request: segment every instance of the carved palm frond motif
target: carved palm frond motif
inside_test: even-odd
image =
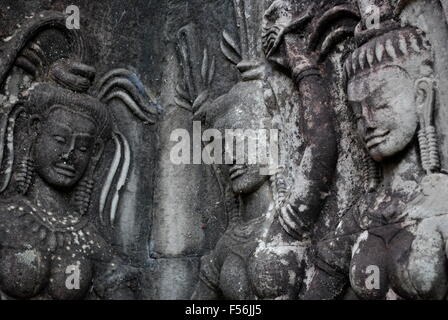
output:
[[[200,59],[199,46],[195,41],[196,33],[194,25],[188,25],[179,30],[177,36],[178,42],[177,42],[179,54],[181,59],[183,79],[184,84],[178,84],[176,87],[177,96],[175,98],[176,105],[193,113],[194,117],[200,112],[201,108],[208,99],[215,74],[216,61],[214,57],[210,58],[207,48],[203,48],[202,60],[195,60],[196,58]],[[200,65],[196,65],[198,61],[202,61]]]
[[[151,101],[144,86],[136,75],[128,70],[124,69],[114,69],[105,74],[99,81],[95,89],[95,94],[99,100],[107,104],[113,101],[118,101],[134,115],[134,116],[145,124],[155,124],[162,111],[161,107],[156,103]],[[120,199],[120,193],[125,186],[130,168],[131,162],[131,149],[126,137],[121,133],[118,127],[115,127],[113,139],[116,146],[116,150],[112,161],[111,170],[110,170],[101,193],[99,210],[100,218],[102,223],[105,223],[104,214],[110,192],[113,190],[113,196],[110,200],[110,213],[107,221],[114,225],[116,221],[116,217]]]
[[[227,31],[223,31],[223,35],[222,33],[223,38],[221,42],[221,50],[226,58],[233,64],[236,65],[242,60],[242,57],[241,50],[235,40]]]

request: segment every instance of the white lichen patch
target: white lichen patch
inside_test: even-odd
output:
[[[80,245],[78,234],[76,232],[72,232],[73,239],[73,243],[76,245]]]
[[[297,276],[296,272],[295,272],[292,270],[288,270],[288,276],[289,278],[288,283],[290,286],[294,286],[296,284]]]
[[[5,38],[4,37],[3,42],[9,42],[13,37],[14,36],[9,36]]]
[[[27,250],[23,252],[16,253],[17,261],[20,263],[25,264],[31,266],[38,260],[38,257],[35,250]]]
[[[357,239],[353,247],[352,248],[352,258],[357,254],[359,253],[360,249],[360,247],[361,243],[367,241],[369,235],[368,231],[364,231]]]
[[[307,268],[306,269],[305,274],[304,283],[307,288],[309,287],[313,279],[315,274],[316,274],[316,270],[313,264],[311,264],[311,266]]]

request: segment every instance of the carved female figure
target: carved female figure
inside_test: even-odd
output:
[[[118,284],[136,276],[136,270],[127,266],[100,234],[87,215],[91,202],[91,194],[98,178],[97,168],[105,145],[113,139],[125,143],[117,135],[112,116],[106,105],[97,98],[87,93],[95,74],[94,68],[68,60],[61,60],[52,66],[46,78],[34,84],[12,108],[4,129],[7,134],[7,146],[10,151],[23,157],[12,180],[16,182],[18,194],[2,198],[0,206],[0,289],[6,299],[79,299],[88,297],[92,282],[96,278],[95,292],[102,298],[108,298],[107,290],[117,288]],[[21,113],[28,121],[28,137],[20,148],[14,148],[14,123]],[[101,276],[95,273],[98,267],[109,270]]]
[[[357,296],[364,299],[443,299],[447,291],[445,242],[446,238],[446,221],[440,196],[446,193],[446,175],[440,173],[440,165],[436,131],[433,120],[437,83],[433,68],[434,59],[431,45],[422,31],[414,27],[403,27],[392,19],[380,30],[368,30],[358,26],[358,39],[361,46],[346,60],[347,86],[347,95],[358,121],[359,134],[370,156],[376,163],[369,161],[370,171],[374,186],[343,219],[334,233],[317,246],[316,273],[305,295],[307,299],[326,299],[339,297],[349,281]],[[390,13],[392,9],[385,5],[381,9]],[[359,1],[361,10],[367,1]]]
[[[277,171],[269,175],[261,175],[261,165],[237,164],[228,165],[221,169],[228,184],[228,208],[233,208],[227,230],[211,253],[202,259],[200,279],[193,297],[197,299],[215,299],[220,297],[230,299],[296,299],[303,282],[305,252],[310,242],[310,236],[313,225],[321,211],[324,200],[323,194],[327,194],[336,162],[336,147],[331,107],[326,87],[323,83],[318,69],[314,65],[297,71],[295,79],[301,93],[303,109],[294,111],[300,113],[300,132],[305,141],[303,150],[293,150],[294,167],[298,174],[297,180],[302,182],[288,187],[283,176],[283,168],[279,167]],[[261,57],[257,58],[256,49],[261,38],[261,36],[251,43],[243,43],[242,61],[235,61],[243,79],[225,95],[218,98],[207,108],[203,110],[207,123],[214,129],[250,129],[254,130],[275,128],[272,116],[274,106],[269,104],[270,91],[265,71],[266,61]],[[242,20],[249,16],[253,18],[257,14],[245,14],[243,9],[249,7],[248,3],[235,1],[237,16]],[[226,33],[224,37],[226,42],[222,47],[225,54],[232,61],[229,52],[236,49],[233,42]],[[269,55],[277,50],[277,44],[275,48],[266,48],[265,53]],[[253,35],[248,37],[242,30],[240,39],[254,39]]]
[[[225,183],[227,208],[230,212],[228,228],[212,252],[202,258],[200,279],[194,294],[193,299],[293,299],[298,293],[303,273],[302,261],[307,242],[301,243],[284,232],[278,223],[274,221],[276,213],[275,202],[279,196],[276,187],[278,182],[276,173],[271,176],[263,172],[263,164],[249,164],[246,148],[245,163],[237,163],[236,158],[233,164],[220,166]],[[206,121],[210,126],[223,132],[227,130],[252,130],[257,133],[261,129],[271,129],[271,117],[263,100],[263,82],[259,80],[238,82],[226,95],[219,97],[206,111]],[[245,62],[245,70],[253,74],[259,65],[252,62]],[[275,243],[270,242],[271,238],[267,239],[268,234],[277,236]],[[227,144],[235,141],[226,141]]]

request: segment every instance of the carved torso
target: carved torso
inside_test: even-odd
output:
[[[409,251],[413,238],[411,231],[412,225],[403,213],[405,212],[406,204],[402,197],[398,197],[384,190],[383,193],[368,197],[359,207],[358,218],[359,231],[355,230],[354,243],[351,251],[352,256],[349,269],[350,282],[352,287],[360,298],[371,299],[379,299],[394,298],[395,294],[406,292],[401,287],[403,280],[405,264],[396,262],[408,259]],[[366,283],[372,275],[372,267],[378,267],[380,279],[379,284],[379,289],[369,287]]]
[[[317,265],[328,272],[349,276],[350,285],[360,299],[439,299],[443,297],[447,287],[444,272],[446,262],[444,246],[447,233],[444,227],[446,218],[437,210],[444,210],[434,205],[444,190],[422,190],[422,186],[418,186],[406,196],[393,195],[384,190],[370,194],[362,200],[356,208],[346,215],[332,238],[319,244]],[[438,179],[447,180],[443,175],[437,175]],[[430,217],[418,216],[424,214]]]
[[[211,253],[203,258],[200,277],[203,282],[213,290],[218,291],[227,299],[293,299],[297,297],[303,277],[303,262],[305,250],[309,243],[296,241],[284,232],[279,224],[268,218],[269,214],[246,222],[241,222],[231,225]],[[268,231],[271,236],[267,236]]]
[[[58,217],[53,213],[42,207],[40,203],[34,204],[24,198],[4,199],[1,205],[3,209],[0,215],[1,250],[0,269],[0,290],[11,298],[28,299],[83,299],[91,286],[93,274],[94,260],[103,258],[111,255],[110,249],[99,236],[93,226],[89,224],[87,220],[70,214],[63,218]],[[70,286],[70,276],[79,272],[79,286]]]

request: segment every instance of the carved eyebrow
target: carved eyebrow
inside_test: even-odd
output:
[[[63,123],[57,123],[53,121],[51,121],[53,126],[55,127],[59,127],[61,129],[68,131],[70,133],[72,133],[72,129],[68,126]]]
[[[51,121],[53,122],[53,126],[59,127],[59,128],[67,131],[68,133],[73,135],[73,133],[74,133],[71,127],[68,126],[63,123],[58,123]],[[78,133],[74,134],[76,137],[80,137],[91,138],[94,136],[88,133],[82,132],[80,133]]]
[[[93,138],[94,136],[90,134],[86,133],[79,133],[75,134],[76,137],[87,138]]]
[[[367,100],[367,101],[371,102],[372,101],[372,97],[381,92],[383,89],[382,90],[383,85],[380,85],[368,95],[363,98],[364,99],[358,100],[353,100],[347,99],[348,103],[355,104],[359,104]]]

